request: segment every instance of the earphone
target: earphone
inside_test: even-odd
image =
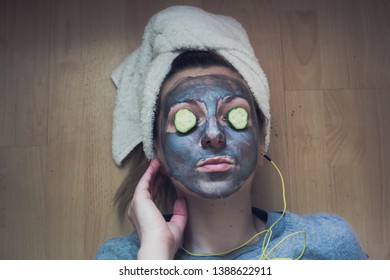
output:
[[[274,167],[277,171],[280,177],[282,186],[283,208],[282,214],[280,216],[270,227],[267,231],[263,240],[262,249],[262,253],[259,259],[269,259],[268,257],[271,253],[272,251],[289,238],[295,235],[299,234],[303,234],[304,236],[304,244],[301,253],[295,260],[301,259],[304,254],[306,247],[306,232],[303,230],[295,232],[292,233],[286,236],[282,239],[274,246],[267,252],[267,249],[272,236],[272,229],[284,216],[286,212],[287,204],[286,202],[285,187],[283,176],[280,170],[273,160],[267,155],[264,153],[262,153],[263,157],[267,159]],[[281,259],[287,259],[292,260],[292,258],[281,258],[277,257],[279,258],[273,258],[274,260]]]
[[[280,177],[281,181],[282,189],[283,205],[283,209],[282,213],[279,217],[268,229],[261,231],[257,233],[244,243],[239,246],[229,250],[217,253],[205,254],[201,254],[193,253],[189,251],[183,247],[181,249],[191,256],[204,256],[202,257],[211,256],[219,256],[228,254],[245,246],[258,236],[265,233],[262,245],[262,252],[259,258],[261,260],[270,260],[269,256],[272,252],[275,249],[291,237],[298,234],[303,234],[304,240],[303,248],[299,256],[297,256],[294,260],[298,260],[302,258],[305,252],[306,246],[306,232],[303,230],[294,232],[289,234],[284,237],[276,244],[272,248],[267,251],[273,233],[272,229],[285,215],[287,206],[286,199],[285,190],[285,186],[283,176],[279,168],[270,157],[263,152],[262,155],[265,158],[272,164],[277,171]],[[273,260],[292,260],[291,258],[276,257],[278,258],[270,258]]]

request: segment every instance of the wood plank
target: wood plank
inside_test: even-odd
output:
[[[365,0],[357,1],[339,1],[334,0],[330,1],[317,1],[318,11],[318,18],[321,52],[321,71],[322,75],[321,88],[326,89],[359,88],[389,87],[389,72],[390,58],[388,51],[390,44],[389,20],[388,15],[390,12],[389,4],[385,1],[369,1]]]
[[[225,15],[235,18],[245,29],[254,48],[260,46],[256,42],[264,43],[264,39],[267,37],[280,37],[278,12],[275,6],[278,2],[274,1],[266,1],[245,0],[241,1],[206,1],[202,2],[201,8],[209,12]]]
[[[85,120],[84,105],[86,101],[82,86],[84,82],[85,69],[82,65],[62,63],[55,67],[51,67],[52,71],[50,90],[49,119],[48,123],[49,129],[48,152],[47,158],[48,168],[47,187],[46,191],[48,210],[48,228],[47,239],[49,259],[79,259],[84,258],[85,234],[85,226],[86,222],[85,213],[85,183],[84,178],[88,163],[85,157],[86,134],[87,124]]]
[[[291,194],[292,199],[291,206],[291,210],[298,213],[309,213],[326,211],[331,212],[335,207],[335,186],[331,184],[330,180],[325,148],[323,127],[324,123],[324,106],[323,93],[320,91],[292,91],[286,93],[287,128],[287,132],[289,152],[288,159],[289,166],[294,170],[290,172]]]
[[[48,176],[47,203],[50,210],[48,214],[48,259],[84,259],[85,233],[85,203],[84,176],[86,167],[84,146],[86,135],[85,131],[86,125],[84,118],[84,105],[86,101],[84,97],[83,84],[86,71],[81,62],[82,58],[82,46],[81,19],[82,3],[77,1],[70,1],[66,3],[61,1],[51,2],[51,17],[52,25],[50,63],[51,74],[50,79],[50,97],[48,121],[49,132],[48,145]],[[68,244],[77,244],[77,246],[71,246],[67,248]]]
[[[8,68],[7,80],[6,83],[11,87],[6,87],[7,90],[12,90],[11,94],[16,98],[13,119],[15,126],[15,134],[14,145],[45,145],[47,140],[47,109],[48,89],[49,57],[49,17],[47,1],[43,0],[41,1],[23,1],[7,2],[7,5],[12,5],[7,11],[14,13],[9,15],[8,22],[9,45],[11,49],[9,54],[8,63],[10,63],[12,68]]]
[[[285,83],[285,88],[289,90],[318,89],[321,82],[321,70],[320,51],[317,16],[316,10],[294,10],[292,11],[285,11],[281,12],[282,39]]]
[[[44,146],[47,142],[47,122],[48,100],[48,87],[49,79],[46,77],[41,77],[35,78],[14,78],[15,83],[13,87],[13,93],[16,97],[15,116],[15,124],[16,128],[15,139],[15,145],[34,146]]]
[[[382,222],[385,218],[383,211],[383,198],[384,192],[382,180],[380,134],[379,127],[375,124],[379,122],[377,98],[374,90],[345,90],[343,91],[326,91],[324,98],[326,110],[325,122],[326,140],[326,157],[330,165],[332,185],[336,186],[337,195],[334,200],[336,204],[335,210],[352,224],[369,255],[375,255],[374,251],[369,247],[369,241],[373,243],[384,243],[383,228]]]
[[[86,125],[84,132],[86,141],[82,143],[84,150],[86,163],[84,178],[86,224],[85,225],[85,258],[91,259],[95,254],[99,245],[106,239],[110,237],[128,233],[129,228],[122,228],[113,205],[113,198],[116,190],[119,186],[126,170],[119,169],[112,159],[111,148],[112,114],[115,102],[116,90],[110,78],[110,74],[119,61],[123,54],[127,54],[125,49],[126,19],[124,15],[125,3],[121,5],[113,5],[106,1],[93,1],[94,5],[90,5],[91,9],[83,10],[82,16],[83,20],[82,39],[83,37],[82,60],[86,70],[82,90],[84,99],[89,101],[84,103],[83,115]]]
[[[6,234],[7,230],[6,225],[6,220],[7,198],[7,184],[6,182],[9,177],[8,173],[9,171],[9,166],[2,160],[3,156],[0,159],[0,259],[6,259],[8,254],[6,250],[6,243],[10,240],[6,239],[9,237]],[[0,154],[4,154],[4,152],[2,152],[3,147],[1,147],[0,150]]]
[[[361,13],[358,1],[325,1],[317,1],[318,7],[318,22],[320,31],[321,61],[322,71],[321,89],[331,89],[354,88],[359,87],[359,68],[363,67],[362,62],[363,47],[362,43],[364,39],[360,30],[362,30]]]
[[[4,147],[0,149],[0,197],[0,233],[2,236],[0,248],[0,259],[45,259],[47,246],[46,239],[46,216],[47,210],[45,201],[46,179],[46,150],[42,147]]]
[[[364,56],[361,58],[364,63],[360,69],[359,82],[360,87],[369,88],[390,88],[390,55],[389,51],[390,47],[390,5],[389,1],[383,0],[375,1],[365,0],[361,0],[360,3],[362,13],[362,30],[360,31],[363,37],[361,43],[364,47]]]
[[[381,184],[383,193],[382,200],[382,221],[383,229],[384,244],[379,243],[386,246],[377,246],[377,251],[374,247],[372,250],[374,256],[381,259],[390,259],[390,224],[389,220],[390,212],[390,171],[390,126],[389,122],[390,116],[390,97],[389,90],[377,90],[378,116],[378,120],[380,132],[380,145],[382,180]]]
[[[15,140],[15,114],[14,109],[16,104],[15,97],[12,91],[13,82],[12,81],[9,73],[12,65],[9,61],[13,50],[9,32],[10,15],[12,14],[12,9],[10,9],[5,0],[0,2],[0,146],[9,146],[14,144]]]
[[[47,259],[85,259],[85,244],[86,240],[85,231],[86,218],[85,213],[85,171],[88,165],[85,154],[87,124],[85,120],[85,112],[84,107],[87,102],[83,86],[85,82],[86,68],[82,62],[83,54],[82,17],[83,1],[50,1],[51,26],[50,43],[50,93],[48,119],[48,152],[47,156],[48,170],[46,198],[49,211],[47,217],[48,221],[47,236]]]
[[[82,25],[82,10],[83,6],[81,1],[70,0],[72,1],[51,1],[50,4],[51,30],[50,43],[50,55],[51,65],[61,63],[79,63],[82,58],[82,31],[81,33]]]

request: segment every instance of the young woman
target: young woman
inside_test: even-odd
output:
[[[269,100],[254,92],[256,88],[248,85],[252,82],[244,67],[241,72],[232,63],[217,48],[210,47],[205,50],[175,48],[175,55],[158,89],[158,95],[152,111],[152,134],[149,138],[153,146],[153,157],[140,179],[130,175],[118,191],[116,198],[120,213],[126,211],[135,231],[127,236],[107,240],[99,249],[96,255],[96,259],[275,259],[279,258],[300,259],[362,259],[367,258],[349,225],[339,217],[327,214],[304,216],[296,215],[289,212],[266,212],[252,207],[251,200],[252,181],[257,168],[263,165],[269,130]],[[173,201],[172,215],[163,216],[154,201],[158,191]],[[145,157],[139,145],[130,156],[145,163]],[[203,11],[195,9],[196,13],[206,17]],[[143,105],[140,115],[144,114],[147,106]],[[145,140],[141,143],[146,147],[149,141]],[[152,25],[159,21],[152,18]]]

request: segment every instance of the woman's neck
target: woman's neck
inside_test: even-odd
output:
[[[227,251],[241,245],[258,232],[265,228],[264,222],[253,216],[251,206],[250,187],[246,190],[241,190],[228,198],[215,200],[207,200],[196,198],[191,198],[187,197],[188,219],[184,237],[184,242],[183,247],[187,250],[193,253],[202,253],[207,254]]]

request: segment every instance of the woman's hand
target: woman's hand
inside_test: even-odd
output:
[[[138,259],[172,259],[182,242],[183,234],[187,220],[187,213],[186,204],[184,198],[177,199],[174,205],[173,215],[170,221],[166,222],[159,210],[153,201],[153,196],[157,193],[157,189],[162,178],[160,171],[159,173],[160,163],[157,159],[153,159],[148,168],[140,180],[137,186],[128,212],[128,216],[133,226],[137,232],[141,242],[141,246],[138,255]]]

